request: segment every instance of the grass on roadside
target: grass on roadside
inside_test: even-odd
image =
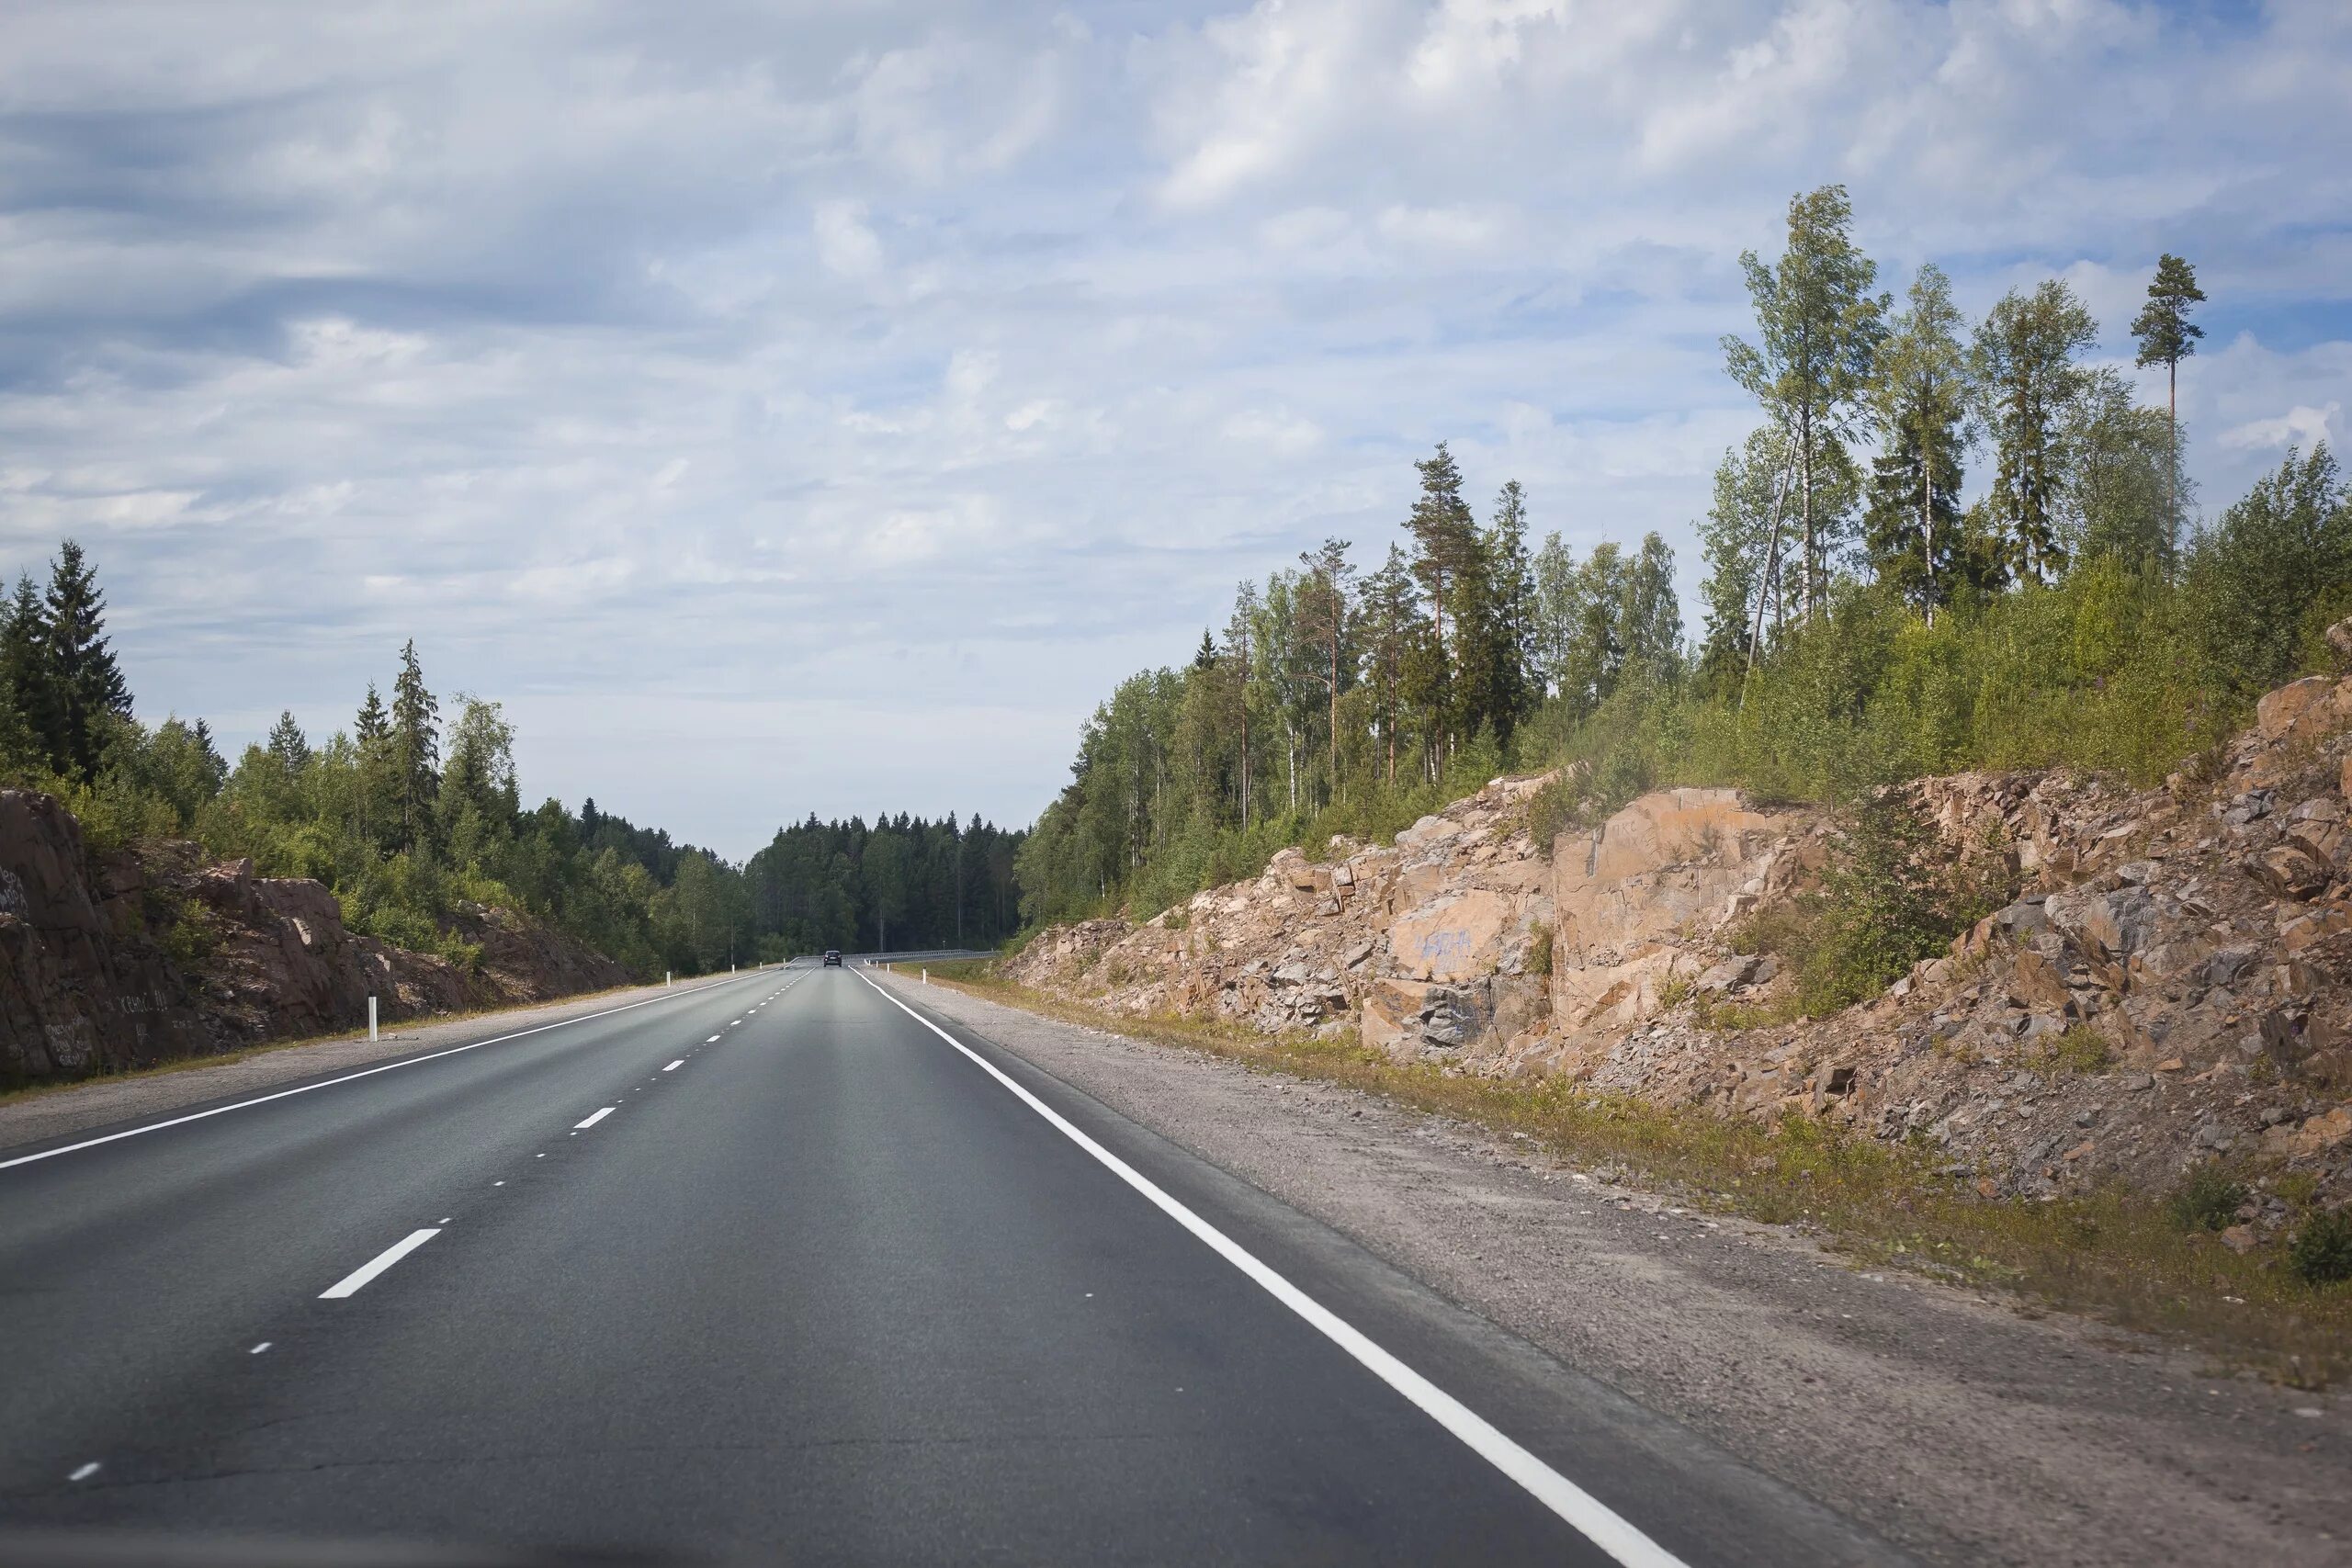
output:
[[[2124,1327],[2174,1336],[2289,1386],[2319,1388],[2352,1372],[2352,1282],[2307,1286],[2273,1252],[2238,1256],[2206,1228],[2183,1228],[2164,1197],[2112,1187],[2049,1202],[1983,1198],[1970,1182],[1937,1174],[1945,1156],[1924,1144],[1891,1145],[1799,1116],[1772,1122],[1660,1107],[1628,1097],[1597,1095],[1559,1077],[1487,1077],[1422,1064],[1402,1066],[1353,1042],[1263,1036],[1238,1026],[1171,1017],[1126,1019],[1031,990],[1002,978],[991,960],[933,965],[932,979],[1047,1017],[1214,1054],[1262,1069],[1350,1085],[1409,1107],[1526,1136],[1562,1158],[1676,1193],[1704,1210],[1802,1227],[1860,1264],[1905,1268],[1954,1283],[2008,1292],[2035,1305],[2076,1312]]]

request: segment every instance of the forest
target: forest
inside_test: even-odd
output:
[[[526,810],[514,765],[515,731],[498,702],[465,695],[444,704],[428,684],[413,640],[401,649],[387,699],[370,683],[348,728],[314,741],[288,711],[231,766],[205,721],[169,716],[151,728],[134,716],[132,693],[105,631],[106,604],[92,560],[70,539],[52,560],[45,591],[26,572],[0,608],[0,784],[45,790],[62,797],[100,852],[158,839],[193,839],[216,857],[251,856],[262,875],[315,877],[335,892],[352,929],[470,965],[481,954],[450,932],[448,917],[462,902],[519,909],[616,959],[642,978],[695,974],[836,946],[853,950],[996,944],[1019,918],[1012,869],[1021,837],[981,821],[888,816],[785,827],[741,865],[583,803],[576,814],[553,797]]]
[[[1604,812],[1654,785],[1737,784],[1773,797],[1850,805],[1878,784],[1974,767],[2114,769],[2141,783],[2206,764],[2262,690],[2327,659],[2323,629],[2352,608],[2352,503],[2326,447],[2297,452],[2208,522],[2183,474],[2177,372],[2196,351],[2204,294],[2186,259],[2162,255],[2131,329],[2137,367],[2162,372],[2165,402],[2143,405],[2120,368],[2091,359],[2099,326],[2067,282],[2054,277],[2008,293],[1972,323],[1939,267],[1923,265],[1897,300],[1858,245],[1847,192],[1833,185],[1794,197],[1779,256],[1742,255],[1754,330],[1722,341],[1725,375],[1757,402],[1757,427],[1722,457],[1702,518],[1702,626],[1687,637],[1674,590],[1674,554],[1657,534],[1575,554],[1554,530],[1531,547],[1536,499],[1506,479],[1481,518],[1446,445],[1420,462],[1403,536],[1375,565],[1333,538],[1237,596],[1184,664],[1125,680],[1083,726],[1071,781],[1033,828],[1016,863],[1024,919],[1037,924],[1123,908],[1144,919],[1219,882],[1253,874],[1284,844],[1320,853],[1334,837],[1383,838],[1499,773],[1577,763],[1566,814]]]

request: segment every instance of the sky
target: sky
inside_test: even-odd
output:
[[[205,716],[233,754],[288,707],[317,736],[341,727],[413,637],[432,686],[504,703],[526,798],[582,799],[741,858],[789,819],[890,810],[1027,823],[1066,782],[1080,723],[1124,674],[1187,658],[1233,591],[1333,535],[1376,560],[1411,502],[1414,460],[1449,440],[1481,508],[1508,478],[1526,486],[1533,526],[1577,547],[1663,533],[1690,604],[1713,466],[1758,418],[1722,371],[1721,335],[1752,329],[1737,255],[1778,251],[1792,195],[1842,182],[1886,289],[1934,260],[1973,317],[2009,288],[2063,276],[2102,322],[2098,357],[2130,367],[2128,324],[2161,251],[2197,265],[2209,334],[2179,377],[2188,468],[2210,516],[2299,444],[2352,437],[2352,6],[1954,1],[1263,0],[1254,5],[425,3],[16,1],[0,13],[0,570],[36,571],[70,535],[96,558],[141,718]]]

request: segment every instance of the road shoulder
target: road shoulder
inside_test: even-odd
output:
[[[1035,1015],[953,989],[876,976],[935,1011],[1344,1235],[1444,1295],[1932,1562],[2342,1562],[2341,1482],[2352,1459],[2352,1424],[2344,1400],[2211,1375],[2198,1358],[2075,1318],[2041,1316],[1917,1278],[1856,1271],[1792,1232],[1680,1210],[1668,1199],[1611,1184],[1476,1128],[1397,1108],[1378,1098]]]
[[[389,1060],[555,1023],[686,992],[732,977],[724,976],[671,987],[654,985],[598,992],[548,1002],[440,1020],[408,1021],[370,1041],[362,1033],[309,1042],[268,1044],[226,1061],[180,1066],[50,1089],[0,1104],[0,1150],[11,1149],[263,1091]]]

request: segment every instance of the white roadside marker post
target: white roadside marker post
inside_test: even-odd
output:
[[[673,984],[673,972],[670,971],[665,971],[665,979],[664,984],[666,988],[670,987]]]
[[[371,994],[368,999],[368,1039],[371,1043],[377,1042],[379,1037],[378,1027],[378,998]]]
[[[922,983],[926,987],[929,985],[927,965],[922,969]]]

